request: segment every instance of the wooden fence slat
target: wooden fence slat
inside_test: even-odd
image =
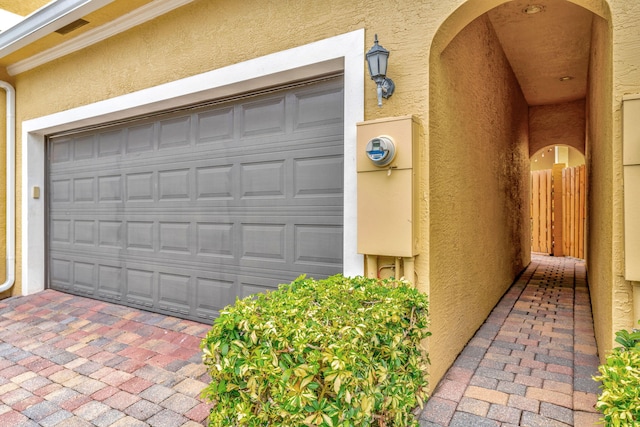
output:
[[[570,247],[569,243],[570,229],[570,206],[568,194],[569,173],[568,169],[563,169],[563,204],[564,208],[563,221],[562,225],[564,229],[562,246],[563,245],[565,255],[570,255]]]
[[[553,255],[560,257],[564,256],[564,240],[563,235],[564,231],[563,226],[563,215],[564,210],[562,201],[563,193],[562,183],[563,185],[562,173],[564,168],[564,164],[555,164],[552,170],[553,184],[553,219],[552,217],[553,230],[552,243],[553,241],[552,251]]]
[[[568,206],[570,213],[568,220],[569,222],[569,233],[570,231],[568,246],[569,244],[569,255],[573,256],[575,236],[575,223],[574,219],[575,213],[575,193],[574,195],[575,187],[575,171],[573,168],[569,168],[568,173],[569,177],[568,186],[568,200],[569,206]]]
[[[530,180],[531,190],[531,243],[532,251],[546,253],[557,253],[578,258],[584,258],[585,254],[584,246],[586,215],[585,207],[586,195],[586,170],[584,164],[582,166],[562,169],[555,178],[552,170],[542,171],[532,171]],[[563,194],[553,195],[554,188],[558,189]],[[554,233],[553,228],[563,231],[561,233]],[[555,251],[553,247],[562,248],[562,251]],[[558,242],[554,242],[554,237],[563,240]],[[559,184],[554,186],[554,179],[558,180]]]
[[[532,193],[533,197],[532,204],[533,205],[532,214],[533,229],[532,233],[533,249],[531,249],[535,252],[540,252],[540,242],[539,238],[540,232],[539,222],[540,220],[539,203],[540,199],[539,180],[539,173],[535,172],[532,175]]]
[[[552,233],[553,215],[553,205],[552,201],[553,199],[552,170],[545,170],[545,176],[546,180],[547,190],[545,194],[546,198],[546,220],[545,224],[546,228],[546,252],[549,254],[553,252],[553,237]]]
[[[539,211],[540,217],[540,225],[539,223],[540,231],[540,252],[548,252],[546,236],[547,212],[547,199],[546,195],[547,191],[547,182],[546,177],[544,171],[541,171],[540,176],[540,207]]]

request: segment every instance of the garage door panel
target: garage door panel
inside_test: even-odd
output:
[[[216,317],[221,309],[240,297],[272,289],[303,274],[318,278],[342,272],[344,166],[341,79],[223,104],[175,112],[75,134],[51,138],[49,149],[49,254],[48,275],[51,288],[206,322]]]
[[[191,144],[191,115],[160,121],[159,124],[159,149],[162,150],[179,148],[181,149]]]
[[[240,288],[241,292],[239,296],[241,298],[245,298],[249,296],[270,291],[277,289],[278,283],[274,280],[263,280],[262,283],[258,283],[254,282],[255,278],[245,278],[241,283]]]
[[[95,221],[93,220],[74,220],[73,237],[73,243],[76,245],[88,245],[93,246],[96,244]]]
[[[105,220],[98,220],[98,246],[105,248],[110,248],[119,251],[124,247],[123,241],[124,231],[124,225],[123,221]]]
[[[203,113],[197,114],[197,138],[196,140],[198,144],[206,144],[219,143],[226,141],[232,141],[234,136],[234,113],[235,109],[232,107],[226,107]]]
[[[153,251],[155,248],[154,244],[155,226],[156,224],[152,221],[127,221],[126,226],[126,233],[125,248],[129,250],[136,250]]]
[[[296,105],[296,113],[294,126],[295,130],[299,130],[322,126],[335,125],[341,125],[343,114],[343,95],[341,89],[337,88],[332,88],[324,90],[317,90],[303,91],[293,95]]]
[[[155,200],[154,191],[155,172],[137,172],[135,173],[131,173],[125,174],[125,178],[126,188],[125,193],[127,202],[151,201]]]
[[[61,163],[70,162],[73,148],[74,140],[67,138],[53,142],[50,146],[50,164],[55,165]]]
[[[343,230],[342,226],[333,225],[303,224],[295,225],[295,264],[306,267],[310,264],[333,265],[340,262],[342,258],[342,242]]]
[[[52,220],[50,224],[51,224],[50,239],[57,244],[62,244],[69,245],[71,242],[71,220],[63,219],[58,220]]]
[[[59,179],[55,180],[52,180],[50,184],[51,190],[51,201],[57,203],[69,203],[71,200],[71,193],[72,195],[71,186],[71,179]]]
[[[97,151],[98,157],[103,157],[120,155],[122,153],[122,149],[124,140],[124,132],[121,128],[120,130],[118,130],[100,133],[98,137]]]
[[[121,175],[98,176],[98,202],[123,202],[123,180]]]
[[[196,225],[196,254],[200,257],[214,257],[233,258],[235,251],[234,224],[222,222],[217,223],[213,222],[198,222]]]
[[[241,137],[252,137],[284,134],[286,121],[285,100],[285,96],[275,96],[253,102],[246,103],[240,106],[240,119],[239,124]]]
[[[270,223],[256,224],[247,223],[241,225],[242,258],[263,261],[268,260],[269,262],[280,261],[285,261],[285,232],[286,228],[285,224],[274,224]]]
[[[178,275],[180,274],[159,273],[158,278],[159,284],[158,301],[159,309],[167,311],[187,315],[190,313],[190,308],[193,304],[192,298],[193,294],[192,283],[192,278],[190,274]]]
[[[231,200],[234,196],[233,186],[234,182],[234,165],[224,164],[226,165],[205,166],[195,167],[196,179],[195,199],[199,201],[206,200]]]
[[[191,254],[193,245],[191,241],[192,237],[191,223],[179,222],[159,222],[159,251],[168,254]]]
[[[50,280],[52,285],[58,288],[65,289],[69,289],[71,286],[71,260],[52,257],[49,264]]]
[[[344,189],[342,174],[344,167],[343,156],[326,156],[324,157],[318,157],[298,158],[293,160],[294,164],[293,181],[295,188],[294,193],[295,197],[317,197],[330,196],[328,197],[342,196]]]
[[[260,160],[282,159],[282,152],[288,157],[298,152],[308,155],[309,150],[330,153],[334,153],[342,147],[342,139],[341,128],[334,126],[323,128],[324,135],[319,135],[317,130],[313,130],[270,138],[265,137],[243,140],[234,140],[231,147],[207,146],[192,146],[187,150],[183,149],[155,151],[148,153],[139,153],[111,158],[101,158],[95,157],[70,162],[50,163],[50,169],[58,180],[70,176],[78,178],[82,176],[89,177],[104,175],[112,175],[115,170],[120,172],[129,173],[139,172],[143,168],[151,170],[169,165],[177,165],[176,169],[197,166],[211,166],[235,164],[253,161],[258,155]]]
[[[98,267],[98,292],[101,297],[118,301],[121,300],[124,292],[124,287],[125,279],[123,267],[99,264]]]
[[[178,256],[182,254],[186,256],[198,255],[208,258],[218,256],[227,257],[234,256],[236,244],[242,242],[246,254],[262,254],[265,259],[282,259],[281,250],[267,250],[252,241],[282,241],[295,226],[301,236],[296,241],[313,238],[313,230],[318,230],[319,237],[342,233],[341,213],[318,207],[318,212],[294,215],[285,210],[268,214],[257,211],[253,216],[246,213],[235,215],[223,215],[218,220],[215,216],[201,215],[211,221],[202,221],[200,215],[190,221],[187,214],[165,215],[157,221],[143,220],[144,213],[140,214],[140,220],[136,220],[129,214],[129,220],[106,219],[51,220],[50,245],[59,252],[72,247],[81,252],[88,247],[101,256],[112,255],[134,255],[141,252],[165,252],[169,256]],[[342,247],[336,246],[335,251],[339,252]],[[282,218],[290,217],[285,222]]]
[[[129,154],[153,151],[155,147],[155,123],[146,123],[141,125],[130,127],[127,132],[125,148],[125,152]]]
[[[73,195],[72,199],[74,203],[90,203],[96,201],[95,193],[96,189],[94,184],[96,180],[92,177],[84,177],[82,178],[78,178],[73,180],[73,188],[72,186]]]
[[[261,197],[266,198],[285,198],[285,164],[284,160],[268,161],[248,163],[240,165],[241,198]]]
[[[97,283],[96,264],[89,262],[83,262],[75,261],[73,264],[73,288],[87,295],[92,295],[96,288]]]
[[[156,304],[154,293],[154,291],[157,287],[154,271],[134,268],[126,268],[126,287],[124,293],[126,297],[125,301],[131,304],[151,308]]]
[[[70,141],[73,149],[73,161],[80,161],[86,159],[90,159],[94,157],[95,153],[95,137],[93,135],[85,137]]]

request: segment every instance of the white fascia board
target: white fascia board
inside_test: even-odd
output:
[[[92,45],[171,11],[192,2],[194,0],[155,0],[146,5],[132,11],[108,23],[88,31],[76,37],[28,58],[10,65],[6,68],[9,75],[13,76],[32,69],[44,64]]]
[[[115,0],[56,0],[37,10],[15,25],[0,33],[0,58],[4,57],[52,33],[60,28],[77,20],[113,2]]]

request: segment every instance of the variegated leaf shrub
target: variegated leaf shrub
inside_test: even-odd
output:
[[[602,382],[602,391],[595,406],[603,415],[602,420],[607,427],[640,427],[640,329],[630,332],[623,330],[616,333],[616,341],[623,346],[616,348],[606,357],[606,363],[598,368],[601,375],[594,377],[594,380]]]
[[[428,304],[426,296],[402,281],[344,277],[337,275],[324,280],[301,278],[272,292],[241,300],[223,310],[201,345],[211,381],[201,395],[213,403],[208,426],[265,426],[284,427],[313,426],[344,427],[367,426],[414,426],[418,424],[411,410],[423,405],[426,397],[428,357],[421,347],[421,341],[428,336]]]

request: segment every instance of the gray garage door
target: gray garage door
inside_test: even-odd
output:
[[[333,79],[225,103],[166,113],[162,115],[48,138],[48,284],[53,289],[205,322],[216,317],[220,309],[241,297],[275,288],[278,284],[289,282],[303,273],[318,278],[342,272],[343,202],[343,79]]]

